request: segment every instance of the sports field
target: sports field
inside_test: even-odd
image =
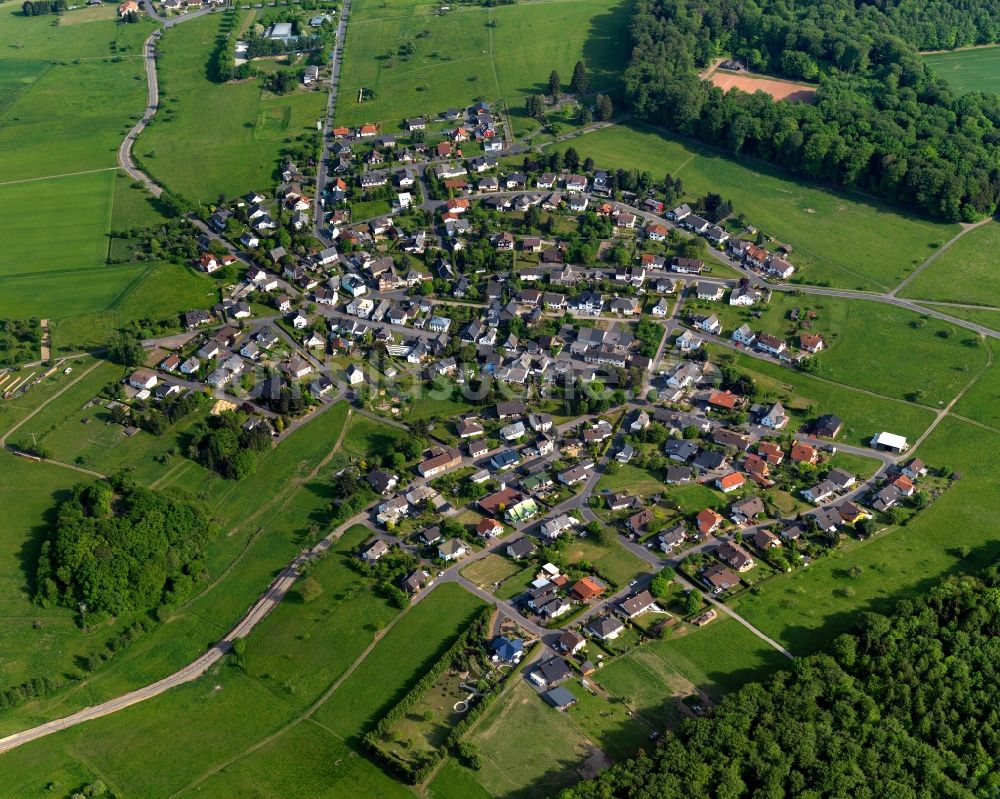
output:
[[[649,170],[657,181],[667,173],[682,179],[687,198],[701,197],[711,190],[732,201],[735,211],[776,241],[792,245],[791,261],[799,268],[794,279],[805,283],[869,290],[886,290],[893,287],[959,230],[958,226],[932,222],[870,198],[826,188],[764,164],[738,159],[645,127],[618,125],[572,139],[571,144],[582,157],[593,157],[598,167]]]
[[[1000,244],[1000,222],[990,221],[964,235],[902,290],[901,295],[910,298],[1000,307],[1000,267],[995,256],[996,249]],[[948,313],[949,309],[940,309]]]
[[[326,96],[324,92],[298,89],[284,96],[265,95],[258,79],[222,84],[210,81],[207,71],[212,52],[228,15],[214,14],[186,22],[168,31],[161,40],[162,55],[158,63],[161,106],[155,119],[137,140],[134,153],[151,174],[171,191],[193,200],[215,201],[221,193],[232,198],[252,190],[270,190],[283,146],[290,138],[315,129],[316,121],[322,117]]]
[[[954,51],[929,54],[924,54],[923,59],[934,72],[948,81],[956,92],[962,93],[972,91],[997,92],[1000,88],[1000,46],[961,49]]]
[[[442,16],[432,13],[438,6],[427,3],[380,3],[376,0],[361,0],[352,6],[345,47],[343,74],[337,106],[337,123],[348,125],[379,121],[388,130],[395,130],[405,117],[423,114],[433,119],[445,109],[483,99],[491,103],[502,100],[513,106],[522,107],[525,94],[544,93],[551,70],[558,70],[566,90],[576,61],[587,63],[592,92],[612,87],[629,54],[622,46],[631,0],[618,0],[610,5],[592,0],[549,0],[490,8],[458,4]],[[361,89],[374,90],[375,97],[358,104]],[[413,45],[414,53],[405,58],[398,54],[399,48]]]
[[[808,85],[782,80],[724,71],[716,71],[709,78],[712,84],[727,92],[733,88],[751,94],[758,91],[762,91],[777,100],[785,100],[795,102],[812,102],[816,93],[816,88]]]

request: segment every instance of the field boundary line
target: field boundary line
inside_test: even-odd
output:
[[[973,224],[962,225],[960,231],[934,251],[924,262],[919,265],[894,288],[886,293],[893,298],[927,268],[935,263],[937,259],[948,251],[954,244],[968,233],[994,220],[994,216],[989,216]]]
[[[110,171],[117,171],[121,168],[117,166],[87,170],[43,176],[0,182],[0,187],[19,184],[64,178]]]
[[[376,632],[369,644],[350,665],[313,703],[274,732],[255,742],[250,746],[209,770],[171,795],[168,799],[174,799],[203,783],[212,776],[246,757],[280,737],[303,721],[312,721],[312,716],[339,688],[357,669],[367,658],[378,644],[382,641],[401,619],[406,617],[418,600],[411,603],[398,614],[386,627]],[[339,538],[343,530],[335,537]]]
[[[961,399],[993,365],[993,351],[987,340],[985,343],[988,355],[987,362],[945,407],[940,410],[932,423],[917,440],[911,448],[911,450],[916,450],[950,412],[951,410]]]

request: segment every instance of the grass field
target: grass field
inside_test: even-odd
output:
[[[99,776],[122,795],[153,797],[212,794],[226,796],[275,796],[263,786],[282,795],[339,796],[359,790],[368,796],[407,796],[407,792],[328,731],[303,717],[303,710],[355,660],[394,613],[346,562],[347,552],[359,542],[359,535],[349,532],[312,573],[325,592],[308,606],[291,597],[255,630],[248,643],[244,670],[225,662],[201,680],[98,723],[90,729],[79,728],[18,751],[1,765],[5,787],[19,797],[42,796],[47,782],[64,774],[80,783]],[[263,738],[281,732],[279,736],[251,754],[247,751]],[[212,773],[228,760],[234,760],[239,766]],[[142,767],[156,752],[157,769]],[[186,752],[188,744],[196,745],[198,752]]]
[[[588,562],[601,574],[621,587],[625,585],[640,573],[647,572],[651,569],[645,562],[627,550],[616,540],[609,545],[600,544],[592,537],[581,538],[575,535],[567,544],[564,553],[569,563]]]
[[[333,729],[349,743],[356,744],[361,735],[384,714],[433,663],[454,640],[474,614],[483,607],[482,601],[453,584],[443,584],[417,605],[384,637],[358,668],[321,707],[315,715],[317,721]]]
[[[614,492],[627,489],[632,494],[646,496],[662,492],[666,486],[647,470],[627,464],[622,464],[616,474],[612,475],[605,474],[600,479],[595,489],[596,492],[609,491]]]
[[[921,305],[950,315],[965,320],[970,321],[996,331],[1000,331],[1000,307],[977,309],[947,305],[937,305],[931,306],[922,302]]]
[[[0,237],[6,243],[0,254],[0,276],[98,266],[106,260],[108,249],[106,233],[110,228],[116,172],[112,170],[81,175],[0,186],[0,206],[6,209],[0,220]]]
[[[5,245],[0,252],[0,316],[29,314],[51,318],[103,310],[139,275],[140,267],[104,267],[108,251],[107,233],[113,228],[117,175],[117,148],[127,129],[141,112],[147,97],[140,44],[153,27],[146,19],[135,25],[119,25],[105,8],[73,11],[61,16],[25,18],[13,3],[0,7],[0,208],[0,238]]]
[[[759,680],[790,663],[781,654],[732,619],[720,618],[706,626],[684,635],[650,643],[647,647],[682,676],[717,700],[726,693],[749,681]]]
[[[735,213],[745,213],[747,220],[778,240],[793,245],[792,261],[799,269],[795,278],[807,283],[858,289],[885,289],[893,287],[958,231],[958,226],[930,222],[870,198],[826,188],[764,164],[731,157],[644,127],[618,125],[573,139],[572,146],[584,157],[593,157],[598,167],[648,170],[659,180],[666,172],[683,179],[686,196],[694,199],[714,190],[733,202]]]
[[[871,391],[891,398],[911,400],[932,407],[947,404],[986,362],[985,349],[971,331],[887,304],[818,296],[795,296],[789,293],[773,292],[769,305],[754,308],[763,315],[755,319],[745,310],[724,303],[711,303],[711,310],[719,315],[727,334],[746,322],[756,331],[771,333],[785,339],[796,338],[800,330],[790,318],[791,309],[815,312],[810,332],[822,334],[827,348],[817,356],[817,376]],[[913,351],[921,352],[922,367],[919,373],[895,368]],[[872,346],[871,330],[879,330],[878,346]]]
[[[351,420],[343,444],[344,451],[352,455],[363,456],[370,453],[374,453],[380,456],[388,452],[395,442],[402,431],[394,427],[357,414]]]
[[[136,460],[134,476],[175,494],[202,500],[222,530],[208,545],[205,561],[209,579],[198,587],[199,593],[161,625],[69,692],[36,703],[0,720],[0,731],[19,727],[29,719],[49,717],[94,703],[160,677],[196,657],[243,613],[277,571],[316,535],[309,529],[314,522],[322,530],[332,496],[321,465],[345,423],[347,405],[341,404],[321,414],[261,459],[255,474],[239,482],[222,480],[180,455],[158,464],[144,456]],[[26,553],[24,561],[0,560],[0,578],[14,585],[24,584],[31,564],[29,529],[14,529],[9,551]],[[50,652],[45,669],[71,673],[77,670],[72,658],[78,650],[63,646]],[[39,414],[60,421],[59,407],[66,416],[77,412],[75,386]],[[37,617],[25,590],[7,612],[30,623]],[[97,649],[108,637],[107,628],[85,641],[86,652]],[[28,521],[50,509],[41,496]],[[4,682],[22,679],[17,672],[5,669]],[[54,611],[70,625],[72,615],[69,610]],[[43,652],[45,624],[35,632]],[[75,484],[83,476],[61,469],[72,478],[65,485]],[[3,647],[0,656],[24,657]],[[31,472],[21,464],[20,473],[29,481]],[[80,425],[81,444],[90,431]],[[85,637],[77,631],[71,640]]]
[[[161,41],[162,56],[159,63],[161,102],[157,117],[136,142],[135,153],[152,174],[168,188],[191,199],[213,201],[221,194],[234,197],[252,190],[271,190],[281,149],[287,139],[315,129],[316,120],[322,117],[326,96],[325,92],[299,90],[284,96],[264,96],[257,80],[223,84],[212,82],[207,75],[208,63],[225,15],[215,14],[187,22],[169,31]]]
[[[997,92],[1000,87],[1000,47],[979,47],[939,53],[925,54],[922,59],[938,75],[948,81],[956,92],[963,93],[972,91]]]
[[[860,610],[889,611],[900,598],[922,595],[943,576],[960,570],[973,572],[992,562],[1000,551],[1000,536],[985,509],[996,507],[1000,499],[1000,472],[992,455],[1000,442],[999,435],[947,417],[915,454],[929,464],[959,471],[963,478],[906,526],[894,529],[812,564],[810,568],[772,579],[764,585],[759,596],[745,594],[737,601],[736,610],[761,629],[787,645],[795,655],[813,651],[841,632],[851,629]],[[855,565],[862,569],[860,576],[852,577],[848,570]]]
[[[901,295],[910,298],[942,301],[1000,307],[1000,270],[993,255],[1000,243],[1000,222],[992,221],[967,233],[901,291]],[[1000,47],[995,51],[1000,57]],[[949,314],[949,309],[940,309]]]
[[[345,45],[343,78],[337,106],[337,122],[348,125],[379,121],[388,130],[395,130],[405,117],[423,114],[432,119],[449,107],[467,105],[480,98],[492,103],[501,100],[520,109],[527,93],[543,93],[551,70],[558,70],[566,88],[576,60],[586,61],[592,91],[613,87],[628,55],[622,47],[631,2],[600,3],[595,0],[564,0],[487,8],[465,5],[453,6],[449,13],[435,16],[436,5],[424,2],[401,4],[364,0],[353,7]],[[410,41],[416,50],[408,59],[387,54]],[[358,104],[359,88],[375,90],[375,97]]]
[[[995,432],[1000,432],[1000,368],[995,366],[982,375],[979,379],[954,407],[954,412],[991,427]],[[1000,346],[992,340],[989,344],[996,358]]]
[[[518,799],[536,796],[551,796],[578,779],[576,769],[590,753],[592,744],[587,737],[571,720],[569,714],[559,713],[546,704],[526,682],[520,680],[501,702],[495,703],[469,738],[479,745],[485,761],[482,769],[473,775],[466,771],[464,777],[469,777],[491,796]],[[459,776],[445,771],[445,785],[466,782]],[[435,783],[432,787],[432,796],[447,796],[456,794],[438,793]]]
[[[522,567],[507,558],[494,554],[490,554],[461,570],[462,575],[481,587],[486,587],[507,579],[520,571]]]
[[[135,276],[120,292],[107,303],[106,309],[57,319],[51,326],[53,353],[58,353],[102,346],[106,344],[111,333],[130,320],[168,320],[179,325],[179,313],[194,308],[208,308],[219,300],[219,291],[216,282],[206,275],[187,266],[161,262],[149,262],[127,273]]]
[[[832,413],[841,417],[845,425],[837,440],[856,445],[866,445],[874,434],[883,430],[894,431],[915,441],[933,420],[933,414],[930,409],[918,405],[881,398],[860,392],[850,387],[825,382],[804,373],[793,371],[772,362],[730,352],[723,357],[754,378],[766,398],[778,399],[784,404],[792,419],[791,429],[795,430],[803,424],[823,414]]]

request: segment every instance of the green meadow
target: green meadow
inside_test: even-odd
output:
[[[405,117],[423,114],[433,119],[448,107],[466,105],[478,99],[494,102],[501,100],[520,111],[524,95],[544,92],[550,72],[557,69],[567,90],[574,65],[579,59],[587,63],[592,91],[613,88],[628,55],[622,45],[630,7],[629,0],[608,4],[590,0],[555,0],[488,8],[458,4],[442,16],[430,13],[433,7],[423,4],[392,4],[363,0],[352,7],[345,47],[343,76],[335,120],[344,126],[377,121],[394,131]],[[388,54],[409,42],[416,50],[408,57]],[[376,97],[357,103],[360,88],[374,91]]]
[[[791,261],[799,268],[794,281],[862,290],[886,290],[896,285],[959,230],[958,226],[933,222],[864,196],[822,186],[763,163],[737,158],[647,127],[618,125],[574,138],[571,143],[582,157],[592,156],[598,167],[649,170],[658,181],[666,172],[683,180],[685,196],[692,200],[714,191],[733,202],[734,210],[776,241],[792,245]]]
[[[171,191],[193,200],[214,201],[221,195],[232,197],[254,190],[270,190],[283,146],[290,138],[315,129],[316,121],[322,118],[326,93],[299,88],[283,97],[266,94],[257,79],[221,84],[209,79],[209,61],[228,14],[213,14],[171,28],[161,39],[162,55],[158,63],[161,96],[158,114],[136,142],[134,153],[146,169]]]
[[[921,300],[929,300],[987,306],[1000,307],[1000,271],[995,254],[1000,243],[1000,222],[990,221],[964,235],[901,291],[901,296]],[[951,309],[941,308],[946,313],[952,313]]]
[[[961,93],[973,91],[996,92],[1000,89],[1000,47],[978,47],[923,55],[924,61],[941,77],[947,80],[954,90]]]
[[[773,292],[769,303],[746,308],[730,306],[727,300],[720,303],[701,303],[698,307],[716,312],[724,326],[724,336],[745,323],[758,333],[769,333],[797,344],[798,333],[809,332],[822,335],[827,347],[816,356],[816,376],[877,393],[890,398],[907,400],[934,407],[946,404],[986,365],[987,353],[978,336],[970,331],[930,317],[924,318],[910,310],[878,302],[813,295],[798,295],[788,292]],[[920,371],[897,368],[915,351],[920,351],[922,360]],[[803,315],[814,313],[810,328],[801,328],[790,317],[795,308]],[[879,330],[877,346],[873,341],[871,330]]]

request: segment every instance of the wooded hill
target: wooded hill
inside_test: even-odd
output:
[[[624,79],[626,94],[635,113],[645,120],[745,155],[765,159],[805,175],[860,189],[902,203],[916,206],[933,218],[968,221],[995,212],[1000,196],[1000,98],[994,94],[973,93],[958,97],[921,61],[917,48],[951,46],[1000,39],[1000,2],[910,0],[900,3],[857,4],[851,0],[807,0],[758,4],[731,0],[637,0],[630,29],[634,54]],[[729,93],[700,80],[697,73],[722,54],[743,58],[753,71],[819,82],[814,104],[778,102],[764,94]]]
[[[42,545],[37,572],[37,599],[44,604],[59,603],[77,610],[91,624],[102,616],[154,610],[164,604],[175,604],[186,599],[203,569],[200,560],[212,526],[204,512],[191,504],[168,497],[138,485],[123,474],[107,479],[77,486],[70,497],[60,504],[50,538]]]
[[[935,588],[923,602],[902,601],[892,617],[870,613],[862,614],[855,634],[837,637],[828,653],[797,659],[794,666],[765,684],[750,684],[725,699],[708,717],[683,722],[656,750],[610,768],[595,779],[564,791],[561,799],[664,799],[698,797],[793,797],[815,799],[820,797],[889,798],[996,797],[1000,791],[1000,769],[995,759],[1000,750],[1000,570],[994,567],[980,579],[955,578]]]

